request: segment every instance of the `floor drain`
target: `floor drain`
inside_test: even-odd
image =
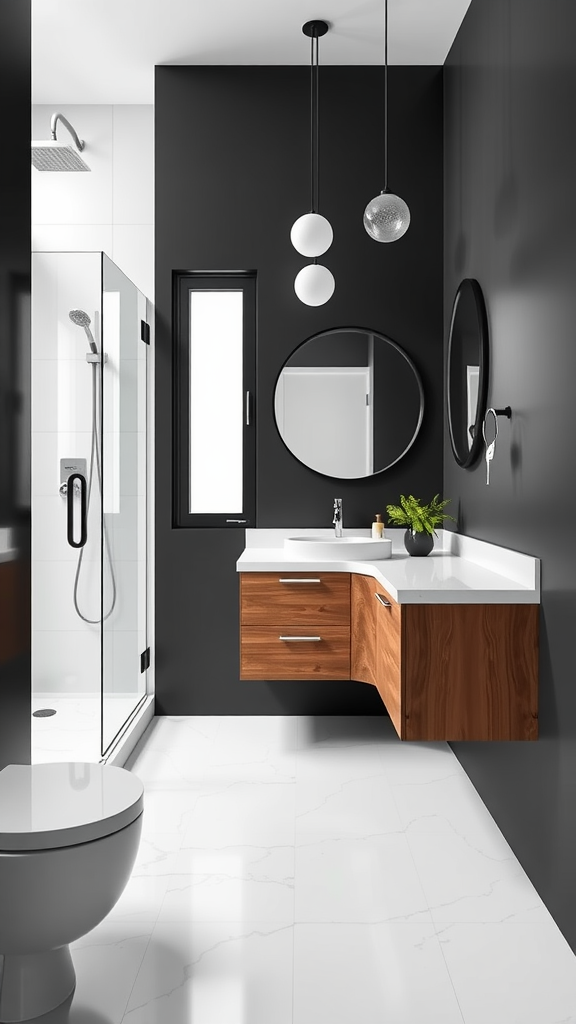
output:
[[[56,710],[47,708],[45,709],[41,709],[33,712],[33,717],[48,717],[56,714]]]

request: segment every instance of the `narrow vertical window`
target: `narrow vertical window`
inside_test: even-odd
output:
[[[255,274],[243,274],[174,272],[175,461],[174,466],[175,526],[254,526],[255,484],[254,386],[255,382]]]

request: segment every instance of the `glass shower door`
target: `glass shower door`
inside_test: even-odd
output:
[[[101,705],[101,649],[102,508],[97,468],[101,448],[100,427],[101,364],[99,360],[101,321],[101,253],[33,252],[32,257],[32,671],[32,763],[59,760],[98,761],[100,754]]]
[[[102,332],[104,359],[102,371],[102,463],[103,477],[102,500],[102,568],[101,753],[105,753],[146,695],[147,640],[146,531],[146,386],[148,345],[142,340],[142,323],[147,321],[146,298],[106,255],[102,253]]]

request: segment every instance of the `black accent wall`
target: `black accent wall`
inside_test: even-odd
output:
[[[293,249],[289,236],[293,220],[309,210],[309,70],[305,67],[156,67],[155,113],[156,239],[156,695],[158,714],[383,714],[375,689],[355,682],[239,682],[238,581],[234,565],[245,544],[244,530],[173,530],[171,506],[172,381],[171,338],[171,270],[257,269],[257,523],[259,527],[329,527],[334,495],[344,498],[344,526],[365,527],[403,492],[413,492],[427,501],[442,485],[442,70],[434,67],[389,69],[390,185],[408,202],[413,220],[406,236],[392,244],[376,244],[366,233],[361,220],[366,203],[383,188],[383,68],[322,67],[320,73],[320,209],[334,226],[334,243],[323,259],[336,278],[335,294],[324,307],[303,306],[292,289],[295,275],[308,261]],[[313,473],[292,457],[279,438],[273,416],[273,393],[277,374],[289,354],[301,341],[323,329],[354,324],[384,333],[404,348],[421,372],[427,402],[421,432],[408,456],[382,475],[366,480],[340,482]]]
[[[445,64],[445,270],[444,289],[446,333],[454,293],[461,277],[477,277],[485,296],[489,322],[491,362],[489,405],[513,407],[512,422],[502,419],[488,487],[483,462],[474,471],[461,470],[453,459],[446,430],[444,492],[458,506],[461,532],[538,556],[542,561],[540,689],[540,739],[533,743],[456,743],[452,747],[570,944],[576,951],[576,682],[576,537],[575,522],[576,354],[576,4],[567,0],[473,0]]]
[[[30,262],[31,241],[30,212],[31,197],[30,114],[31,95],[30,78],[31,15],[29,0],[0,0],[0,108],[8,138],[5,142],[7,154],[0,162],[0,625],[0,769],[11,763],[29,763],[31,735],[30,574]],[[7,546],[12,550],[8,558],[1,553]]]

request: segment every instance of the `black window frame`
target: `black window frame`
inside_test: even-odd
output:
[[[172,276],[173,313],[172,317],[173,381],[173,528],[243,528],[256,526],[256,433],[255,426],[256,344],[256,306],[257,290],[256,271],[204,271],[174,270]],[[243,294],[243,481],[243,509],[241,513],[192,513],[189,509],[190,477],[190,397],[189,380],[190,366],[189,351],[189,295],[194,290],[203,291],[242,290]]]

